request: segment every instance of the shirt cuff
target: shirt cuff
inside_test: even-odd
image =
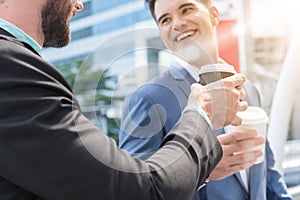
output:
[[[210,120],[207,115],[203,110],[204,109],[194,106],[186,106],[184,110],[183,111],[183,112],[190,111],[194,111],[200,114],[205,120],[209,125],[213,131],[213,127]]]
[[[202,188],[206,186],[209,181],[210,180],[206,180],[206,178],[204,181],[197,190],[198,191],[202,189]]]

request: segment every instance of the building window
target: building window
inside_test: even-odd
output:
[[[90,36],[92,36],[92,28],[90,27],[74,32],[73,34],[72,32],[72,41],[75,41],[81,39],[86,38]]]

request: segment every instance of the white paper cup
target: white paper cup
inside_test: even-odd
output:
[[[216,81],[233,75],[236,73],[233,66],[223,63],[221,64],[211,64],[205,65],[200,68],[200,79],[199,83],[203,85],[205,85]]]
[[[237,117],[238,115],[242,120],[242,124],[239,126],[249,127],[247,128],[255,129],[257,132],[258,136],[266,138],[267,124],[269,120],[269,119],[265,111],[259,107],[249,106],[246,111],[240,112],[237,113]],[[257,164],[263,162],[264,158],[265,150],[265,144],[263,144],[253,148],[254,149],[259,149],[263,152],[263,156],[259,157],[256,162],[255,164]]]

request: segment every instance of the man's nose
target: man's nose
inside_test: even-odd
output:
[[[81,11],[84,7],[82,1],[81,0],[77,0],[75,6],[77,10],[77,11]]]
[[[173,18],[173,25],[172,29],[178,31],[180,31],[185,28],[187,24],[186,20],[185,20],[182,18],[176,17],[178,18]]]

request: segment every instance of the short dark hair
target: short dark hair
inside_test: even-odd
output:
[[[155,20],[154,9],[154,8],[156,0],[145,0],[145,2],[148,6],[148,7],[150,10],[152,16]]]
[[[155,20],[155,12],[154,14],[155,10],[154,9],[156,0],[145,0],[145,2],[148,6],[148,7],[150,10],[152,16]],[[205,5],[205,6],[210,7],[212,4],[212,0],[197,0],[199,1]],[[169,0],[171,1],[173,0]]]

